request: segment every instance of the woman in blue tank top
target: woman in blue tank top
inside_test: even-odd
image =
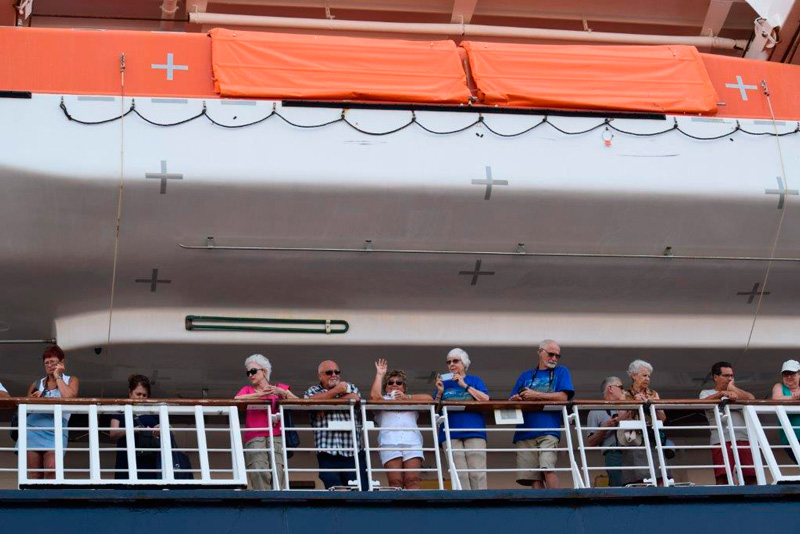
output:
[[[778,383],[773,386],[771,398],[774,400],[800,400],[800,362],[793,360],[787,360],[782,367],[782,382]],[[797,463],[797,459],[789,446],[789,441],[785,432],[780,429],[780,443],[787,446],[785,450],[789,456],[793,463]],[[788,418],[794,430],[795,435],[800,441],[800,414],[789,414]]]
[[[29,471],[28,478],[34,479],[55,477],[55,435],[54,428],[55,424],[53,415],[45,413],[30,413],[27,417],[27,462]],[[65,374],[65,354],[59,346],[53,345],[46,348],[42,356],[46,376],[31,383],[26,396],[36,398],[77,398],[79,387],[79,380],[75,377],[71,377]],[[69,414],[65,414],[62,418],[62,441],[64,449],[67,447]]]

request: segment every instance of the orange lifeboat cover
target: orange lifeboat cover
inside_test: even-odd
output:
[[[472,73],[483,104],[511,106],[571,109],[714,114],[717,109],[717,96],[701,57],[696,48],[688,46],[602,46],[580,45],[531,45],[464,41],[461,45],[467,52]]]
[[[212,64],[216,91],[224,97],[325,100],[362,100],[430,103],[466,103],[470,95],[456,45],[453,41],[411,41],[268,33],[214,29],[210,31],[212,43]]]

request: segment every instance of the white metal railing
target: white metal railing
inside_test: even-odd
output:
[[[237,406],[226,406],[114,405],[44,404],[19,404],[18,409],[17,472],[20,487],[47,486],[84,486],[99,487],[112,485],[139,486],[179,486],[242,487],[246,485],[245,466]],[[35,447],[38,452],[54,452],[54,469],[32,468],[28,465],[29,438],[53,431],[53,447]],[[134,415],[158,415],[159,446],[148,448],[136,447],[136,433],[153,431],[134,426]],[[125,434],[125,448],[100,447],[101,439],[113,428],[99,425],[100,415],[121,414],[125,423],[120,428]],[[69,427],[70,432],[87,433],[88,447],[76,446],[68,447],[64,440],[63,416],[78,414],[87,415],[87,427]],[[126,477],[118,477],[119,470],[102,466],[101,453],[124,451],[127,461]],[[67,454],[85,453],[88,458],[88,467],[65,468],[65,455]],[[207,437],[211,433],[222,433],[228,437],[229,446],[216,449],[208,448]],[[138,464],[142,453],[157,454],[159,469],[142,469]],[[52,426],[28,427],[28,415],[41,414],[53,419]],[[190,452],[199,462],[199,469],[176,465],[176,460]],[[226,466],[216,468],[212,467],[210,457],[218,452],[230,456]],[[173,447],[173,440],[176,434],[182,434],[184,439],[192,438],[194,447]],[[210,416],[222,417],[225,421],[222,426],[207,426],[205,419]],[[190,424],[171,424],[172,417],[189,419]],[[155,477],[139,477],[145,471]]]
[[[438,489],[445,490],[438,438],[437,416],[434,405],[408,405],[393,402],[388,404],[375,404],[361,403],[361,412],[363,424],[364,445],[367,471],[369,478],[369,491],[382,487],[380,481],[375,479],[374,474],[410,471],[422,473],[435,473]],[[417,426],[416,430],[420,431],[423,435],[428,434],[432,442],[432,447],[400,447],[396,446],[386,447],[372,447],[371,442],[371,435],[381,431],[406,431],[410,428],[388,427],[382,426],[378,427],[368,418],[368,414],[374,414],[387,411],[412,411],[421,412],[420,415],[427,414],[431,423],[427,426]],[[374,467],[371,458],[371,453],[384,451],[416,451],[432,453],[434,457],[434,467],[422,467],[418,469],[390,468]]]
[[[282,424],[280,434],[273,435],[273,428],[240,428],[239,411],[242,403],[206,405],[141,404],[126,405],[21,403],[18,407],[18,441],[14,447],[8,436],[9,425],[0,425],[0,474],[16,472],[19,487],[56,486],[192,486],[244,488],[249,474],[268,471],[274,490],[292,490],[292,482],[305,481],[305,490],[321,471],[312,455],[319,451],[313,433],[348,432],[351,445],[341,450],[354,457],[353,478],[347,481],[348,488],[382,489],[382,478],[395,469],[384,468],[374,457],[383,450],[375,442],[377,431],[401,429],[378,428],[369,418],[378,412],[390,410],[416,411],[421,415],[418,430],[422,433],[425,462],[418,472],[429,481],[427,488],[445,489],[448,478],[454,491],[461,489],[459,476],[482,470],[495,482],[490,487],[508,487],[508,474],[520,470],[509,461],[522,449],[511,446],[511,435],[517,427],[491,421],[494,408],[560,412],[560,426],[548,430],[561,433],[561,441],[555,449],[561,459],[553,471],[571,480],[574,488],[589,488],[602,483],[604,473],[642,472],[642,484],[672,486],[688,483],[714,484],[713,471],[722,472],[728,485],[744,485],[751,468],[759,485],[800,482],[800,466],[782,459],[789,450],[800,459],[800,445],[790,418],[800,415],[800,403],[730,403],[662,400],[651,404],[579,401],[573,404],[509,403],[444,403],[441,407],[430,403],[373,403],[292,401],[279,405],[276,415],[269,404],[249,405],[249,409],[265,409],[269,424],[286,423],[288,414],[295,414],[292,424]],[[452,446],[452,433],[485,429],[450,428],[451,415],[462,410],[481,411],[486,417],[487,446],[474,451],[486,453],[487,469],[457,467]],[[55,452],[53,470],[28,465],[29,436],[38,431],[52,431],[52,447],[37,450]],[[639,432],[642,442],[634,446],[589,446],[586,435],[611,428]],[[259,431],[265,436],[269,467],[247,470],[247,455],[257,453],[243,448],[243,433]],[[137,434],[148,430],[135,427],[134,416],[149,414],[158,418],[161,440],[156,448],[137,447]],[[615,427],[589,427],[586,422],[589,410],[608,409],[629,411],[632,416]],[[121,416],[126,446],[109,443],[107,433],[113,428],[100,424],[111,415]],[[328,411],[344,412],[345,417],[325,427],[310,426],[307,415]],[[614,450],[638,457],[637,463],[605,466],[602,453]],[[63,416],[78,415],[87,423],[70,424],[71,443],[64,442]],[[51,426],[27,427],[28,415],[44,414],[52,418]],[[138,464],[141,453],[158,454],[159,467],[147,469]],[[192,467],[175,466],[175,453],[184,453],[192,458]],[[123,454],[128,462],[123,472],[117,469],[109,455]],[[733,458],[724,453],[716,464],[711,458],[711,451],[723,450],[730,443]],[[286,434],[292,430],[301,434],[300,445],[289,446]],[[710,420],[701,425],[691,413],[708,412]],[[736,444],[737,431],[746,431],[748,445]],[[668,420],[662,423],[657,417],[658,410],[668,410]],[[720,444],[710,444],[709,432],[716,431]],[[734,424],[736,411],[743,415],[744,426]],[[784,431],[788,444],[778,443],[778,431]],[[283,441],[282,451],[275,445],[279,435]],[[524,468],[528,471],[543,472],[542,468]],[[742,456],[754,458],[741,465]],[[363,467],[369,482],[361,479]],[[284,469],[277,470],[282,458]],[[441,443],[437,430],[444,434]]]

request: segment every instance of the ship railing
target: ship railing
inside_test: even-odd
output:
[[[444,448],[446,452],[446,463],[453,490],[464,490],[463,480],[468,479],[470,473],[486,473],[486,477],[504,473],[516,473],[521,477],[531,473],[540,473],[542,477],[545,471],[569,474],[576,489],[586,487],[576,457],[577,448],[569,428],[575,416],[569,412],[569,403],[555,403],[498,401],[476,402],[443,402],[441,422],[444,432]],[[497,459],[499,455],[507,456],[524,452],[540,453],[541,449],[526,447],[512,444],[514,434],[518,433],[517,424],[523,420],[525,412],[551,412],[560,413],[561,424],[557,426],[537,428],[537,432],[556,434],[560,434],[559,445],[555,448],[548,449],[566,458],[567,464],[550,469],[531,467],[519,468],[515,466],[505,467],[492,467],[492,459]],[[462,453],[453,449],[453,433],[466,433],[485,432],[487,436],[487,446],[483,448],[469,448],[470,452],[485,453],[487,468],[459,467],[454,456]],[[450,423],[454,414],[464,411],[474,411],[482,413],[487,424],[483,427],[469,428],[461,427],[454,429]],[[499,447],[488,447],[490,441],[504,443]],[[527,481],[519,483],[528,485],[528,479],[517,479]]]
[[[160,401],[141,401],[98,399],[11,399],[2,402],[16,404],[17,424],[8,428],[16,431],[17,443],[2,450],[15,453],[18,484],[20,488],[57,486],[78,487],[130,486],[186,487],[190,486],[240,488],[246,487],[246,476],[238,407],[229,401],[182,400]],[[52,469],[30,465],[28,452],[53,453],[54,465]],[[158,420],[158,428],[146,428],[136,423],[143,416],[152,416]],[[115,438],[108,437],[111,431],[124,432],[124,444]],[[127,465],[124,469],[117,469],[116,457],[122,455]],[[115,416],[121,420],[120,428],[113,428],[108,420]],[[78,440],[68,445],[68,433]],[[73,424],[64,424],[69,418],[73,418]]]
[[[361,403],[361,412],[363,424],[364,445],[367,471],[370,482],[370,490],[380,489],[389,487],[382,484],[377,475],[381,473],[388,475],[392,473],[416,472],[422,475],[429,474],[435,477],[437,487],[441,490],[445,489],[438,433],[438,424],[439,418],[436,412],[436,406],[426,401],[371,401]],[[381,413],[390,411],[411,412],[417,412],[417,416],[423,420],[418,422],[417,430],[423,436],[423,447],[414,446],[404,447],[396,445],[381,446],[379,436],[382,431],[390,432],[405,431],[410,430],[404,427],[376,426],[375,423]],[[425,464],[420,469],[393,468],[382,467],[380,452],[404,452],[409,451],[422,453],[424,457],[433,457],[433,464]],[[376,464],[372,459],[373,453],[378,453],[379,462]],[[378,440],[378,446],[372,445]]]
[[[572,480],[572,487],[585,488],[605,485],[602,477],[612,471],[643,470],[643,484],[673,486],[688,482],[714,484],[713,469],[724,471],[724,481],[733,486],[749,483],[744,471],[754,469],[758,485],[800,482],[800,467],[787,453],[799,459],[800,404],[789,401],[744,401],[660,400],[652,403],[591,401],[560,403],[496,401],[476,402],[379,401],[375,402],[295,400],[280,402],[277,415],[264,401],[204,400],[13,399],[0,401],[0,408],[17,411],[17,425],[0,423],[0,480],[16,472],[19,487],[69,486],[74,487],[143,486],[174,487],[196,486],[246,488],[248,474],[268,472],[272,490],[311,489],[320,472],[313,454],[327,449],[316,448],[315,433],[348,432],[351,445],[342,450],[354,458],[354,469],[344,488],[380,490],[389,471],[380,463],[378,438],[381,428],[374,423],[375,414],[389,410],[416,411],[419,415],[418,430],[422,433],[425,462],[420,470],[425,489],[463,489],[460,481],[474,471],[484,471],[494,487],[514,486],[507,475],[518,471],[512,456],[523,450],[511,443],[518,418],[531,411],[558,412],[560,424],[549,430],[561,433],[556,472]],[[486,470],[457,465],[452,444],[454,433],[471,430],[449,426],[453,415],[464,410],[482,413],[487,424]],[[586,436],[601,427],[587,427],[587,414],[592,410],[628,411],[631,415],[616,428],[641,433],[641,443],[633,447],[591,447]],[[29,465],[27,451],[33,449],[36,432],[51,432],[55,464],[53,471]],[[265,451],[269,458],[268,467],[247,469],[248,454],[256,454],[243,447],[244,433],[260,432],[267,436]],[[280,434],[273,435],[272,428],[241,428],[238,417],[247,409],[266,409],[270,426],[282,421]],[[158,419],[160,439],[155,445],[141,446],[135,436],[153,431],[135,426],[136,416],[151,415]],[[638,463],[604,466],[602,452],[612,449],[628,454],[638,451]],[[314,427],[309,419],[324,411],[338,411],[344,414],[326,428]],[[109,438],[111,415],[121,419],[126,442],[120,445]],[[733,459],[724,454],[718,465],[711,461],[711,452],[731,443]],[[148,453],[159,458],[156,467],[139,465],[141,456]],[[67,414],[74,416],[69,425],[70,442],[68,447],[63,420]],[[29,426],[40,414],[49,418],[49,425]],[[736,431],[744,430],[748,438],[745,444],[736,444]],[[114,468],[117,454],[128,460],[125,469]],[[175,460],[179,453],[191,458],[190,467]],[[300,435],[300,445],[286,439],[289,431]],[[709,443],[712,429],[720,436],[720,445]],[[740,464],[743,453],[750,452],[754,461]],[[18,430],[18,443],[11,442],[9,430]],[[657,411],[666,410],[668,420],[660,422]],[[361,467],[365,467],[369,483],[361,480]],[[279,435],[285,446],[275,447]],[[710,423],[703,414],[712,414]]]
[[[354,459],[354,470],[344,472],[351,473],[353,478],[347,480],[346,484],[331,489],[359,490],[362,486],[360,448],[362,441],[363,423],[361,411],[357,409],[358,403],[354,400],[312,400],[293,399],[280,402],[279,413],[282,421],[292,421],[291,426],[284,424],[281,428],[281,435],[283,442],[284,477],[281,488],[288,490],[294,489],[290,482],[292,473],[342,472],[344,470],[334,468],[304,467],[290,466],[290,457],[298,453],[316,454],[321,452],[340,453]],[[326,433],[345,432],[349,435],[349,447],[316,446],[317,441],[316,436],[324,437]],[[288,446],[287,434],[292,431],[297,433],[301,444],[295,446]],[[341,412],[342,416],[338,420],[322,421],[324,412]],[[309,426],[303,426],[303,418],[309,422]],[[309,441],[315,446],[302,446]],[[304,411],[308,419],[300,416]],[[294,412],[301,412],[295,415],[289,415]]]

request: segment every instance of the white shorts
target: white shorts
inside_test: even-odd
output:
[[[417,450],[385,450],[383,451],[379,451],[381,461],[384,466],[393,459],[402,458],[403,462],[416,458],[424,459],[423,451]],[[407,449],[416,445],[395,445],[398,447]]]

